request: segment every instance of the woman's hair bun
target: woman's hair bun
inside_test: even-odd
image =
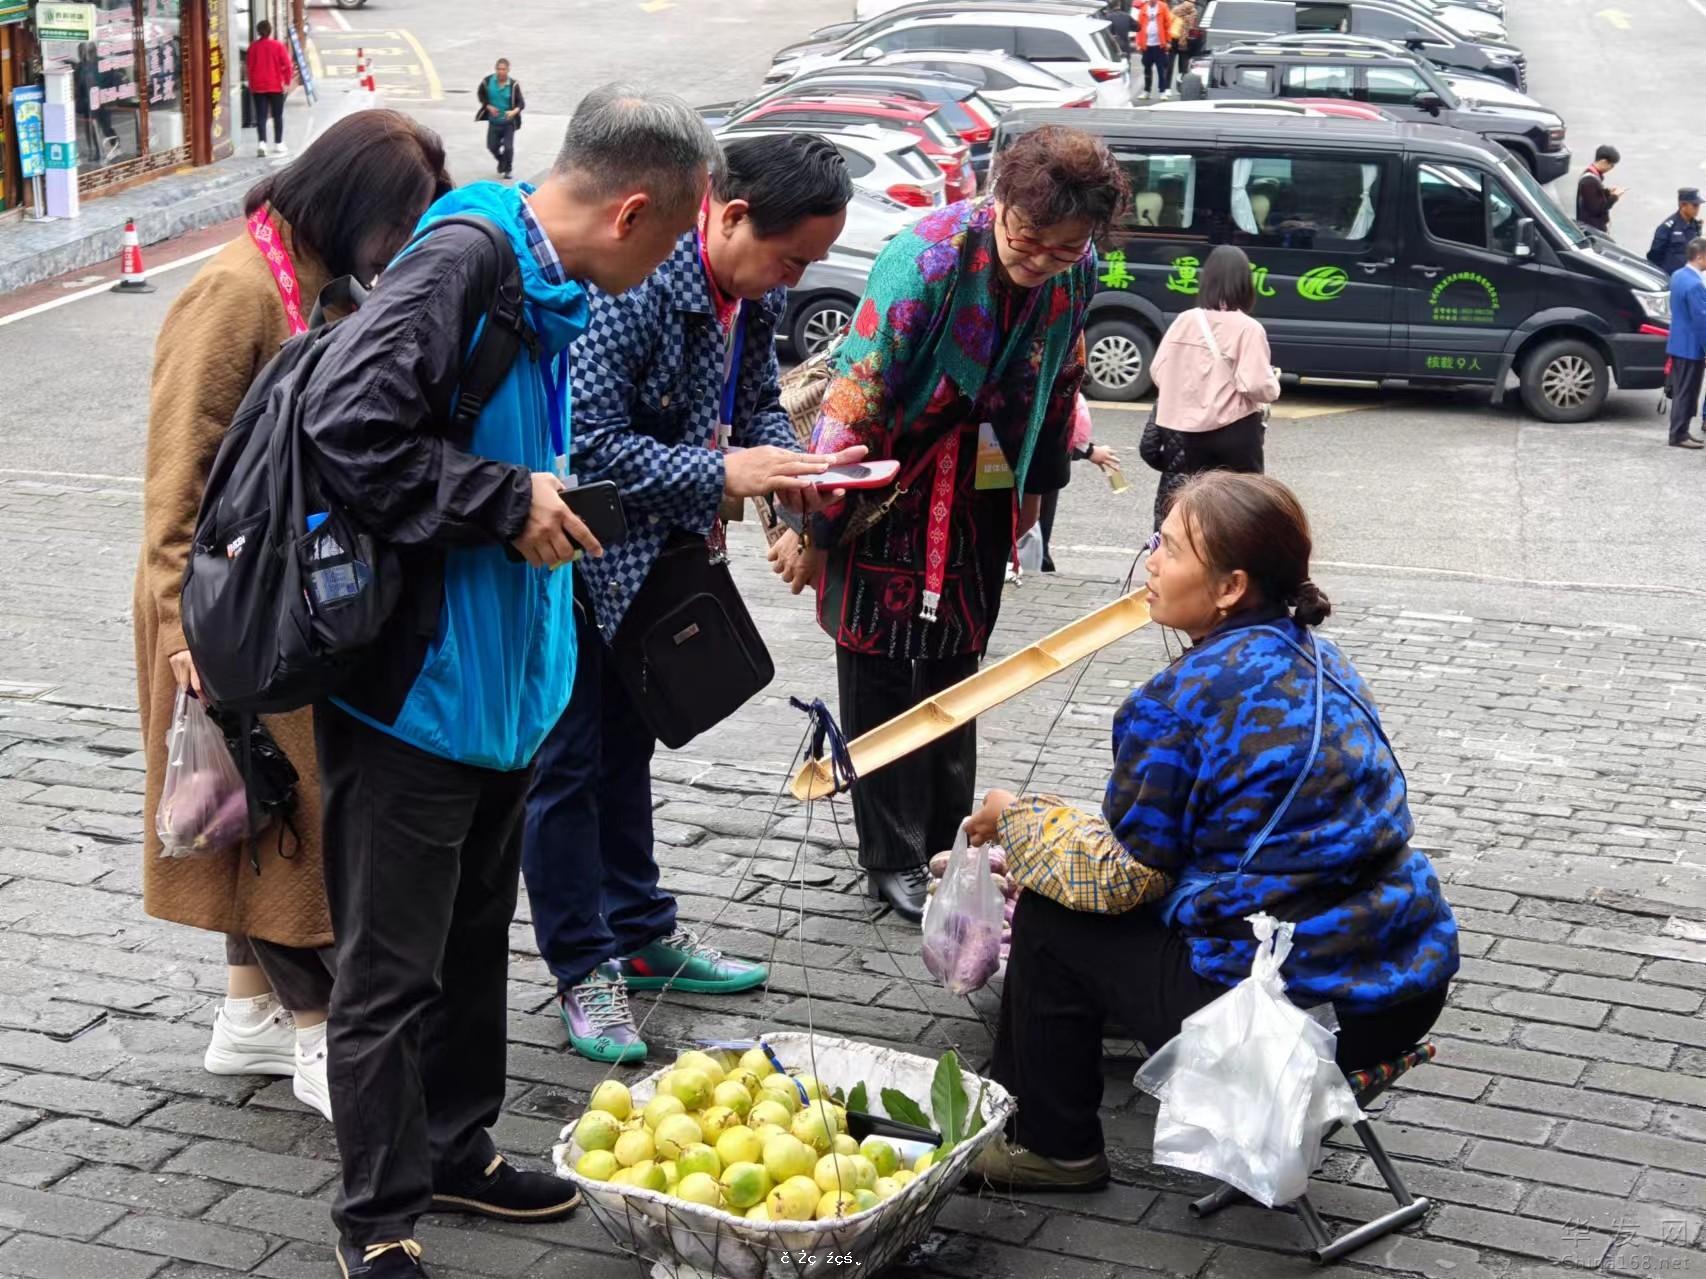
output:
[[[1299,624],[1309,627],[1319,626],[1331,615],[1332,607],[1328,596],[1311,580],[1305,580],[1295,593],[1293,615]]]

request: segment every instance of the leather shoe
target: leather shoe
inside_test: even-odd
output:
[[[901,917],[913,922],[921,922],[930,876],[924,865],[891,870],[867,870],[867,895],[870,899],[885,902]]]
[[[432,1211],[465,1213],[512,1221],[542,1222],[559,1220],[570,1216],[582,1200],[574,1183],[551,1174],[517,1170],[498,1154],[478,1174],[459,1179],[456,1183],[442,1189],[435,1187],[431,1201]]]
[[[1679,441],[1672,441],[1670,446],[1682,448],[1698,450],[1706,447],[1706,442],[1691,436]]]

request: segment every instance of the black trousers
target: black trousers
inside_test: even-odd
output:
[[[330,1009],[328,1076],[343,1177],[332,1215],[346,1242],[358,1246],[413,1236],[415,1219],[428,1209],[433,1187],[481,1170],[496,1152],[487,1130],[497,1119],[505,1091],[508,931],[517,900],[523,805],[530,772],[494,772],[424,753],[323,703],[314,716],[322,782],[327,887],[337,942],[338,971]]]
[[[1699,412],[1703,379],[1706,362],[1671,357],[1672,369],[1670,380],[1671,403],[1670,408],[1669,443],[1676,444],[1688,437],[1693,422]]]
[[[323,1012],[329,1007],[335,969],[335,950],[331,948],[301,948],[237,934],[227,934],[225,938],[226,962],[228,966],[259,966],[282,1006],[291,1012]]]
[[[1021,895],[1013,923],[1012,943],[996,1037],[992,1076],[1018,1099],[1014,1139],[1045,1157],[1067,1160],[1091,1158],[1104,1148],[1097,1112],[1102,1092],[1102,1039],[1108,1021],[1155,1052],[1179,1032],[1183,1020],[1230,989],[1194,973],[1185,936],[1163,924],[1155,911],[1144,908],[1113,916],[1076,912],[1029,891]],[[1423,1039],[1445,1005],[1445,989],[1371,1016],[1340,1015],[1337,1061],[1346,1070],[1360,1069],[1398,1055]]]
[[[514,159],[514,142],[516,127],[514,120],[502,123],[492,122],[487,125],[487,148],[497,162],[498,173],[507,175],[512,171]]]
[[[1041,495],[1039,519],[1044,548],[1044,571],[1054,571],[1051,547],[1052,533],[1057,513],[1061,490],[1052,490]]]
[[[1209,431],[1178,431],[1161,427],[1162,447],[1166,462],[1159,480],[1154,509],[1154,528],[1161,528],[1174,493],[1191,477],[1202,472],[1217,470],[1261,474],[1264,469],[1265,427],[1258,412]]]
[[[1152,76],[1158,81],[1157,88],[1159,92],[1164,93],[1171,87],[1172,77],[1172,51],[1167,45],[1145,47],[1140,54],[1143,74],[1143,91],[1150,92]]]
[[[852,802],[859,844],[859,864],[867,870],[891,870],[924,864],[933,853],[951,847],[960,824],[974,809],[976,763],[976,725],[970,724],[955,730],[907,758],[860,779],[852,787]],[[873,728],[977,672],[980,653],[914,661],[855,653],[838,646],[836,652],[841,724],[849,739]]]
[[[273,140],[282,144],[285,100],[286,94],[280,93],[254,93],[256,116],[256,125],[260,143],[267,141],[267,123],[270,118],[273,124]]]

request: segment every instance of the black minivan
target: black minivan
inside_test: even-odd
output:
[[[1511,155],[1470,133],[1431,125],[1234,112],[1024,111],[1002,118],[996,152],[1027,130],[1051,124],[1087,130],[1103,139],[1131,177],[1133,211],[1103,247],[1087,330],[1089,394],[1107,400],[1136,400],[1150,391],[1149,363],[1171,318],[1192,306],[1201,266],[1214,246],[1233,243],[1249,254],[1258,295],[1255,313],[1267,329],[1275,361],[1286,373],[1325,378],[1487,385],[1498,403],[1513,373],[1528,410],[1548,422],[1584,421],[1597,415],[1614,381],[1626,390],[1661,386],[1669,319],[1669,281],[1643,260],[1600,238],[1589,239]]]

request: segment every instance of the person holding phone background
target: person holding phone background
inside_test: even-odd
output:
[[[605,1062],[639,1061],[648,1052],[629,1011],[626,991],[673,987],[699,993],[733,993],[753,988],[768,977],[765,967],[726,958],[677,922],[675,899],[661,887],[653,847],[651,761],[656,744],[616,671],[609,645],[666,544],[685,535],[721,545],[724,519],[747,498],[776,493],[795,509],[815,499],[814,477],[865,455],[860,447],[821,457],[802,455],[780,398],[774,339],[789,287],[828,252],[843,229],[853,186],[835,146],[804,134],[739,140],[726,148],[696,222],[661,267],[640,286],[618,295],[592,288],[587,333],[572,346],[575,478],[582,484],[612,481],[620,493],[630,535],[601,559],[579,565],[574,608],[580,666],[571,701],[540,752],[526,810],[523,862],[538,948],[559,984],[559,1009],[572,1048],[584,1057]]]

